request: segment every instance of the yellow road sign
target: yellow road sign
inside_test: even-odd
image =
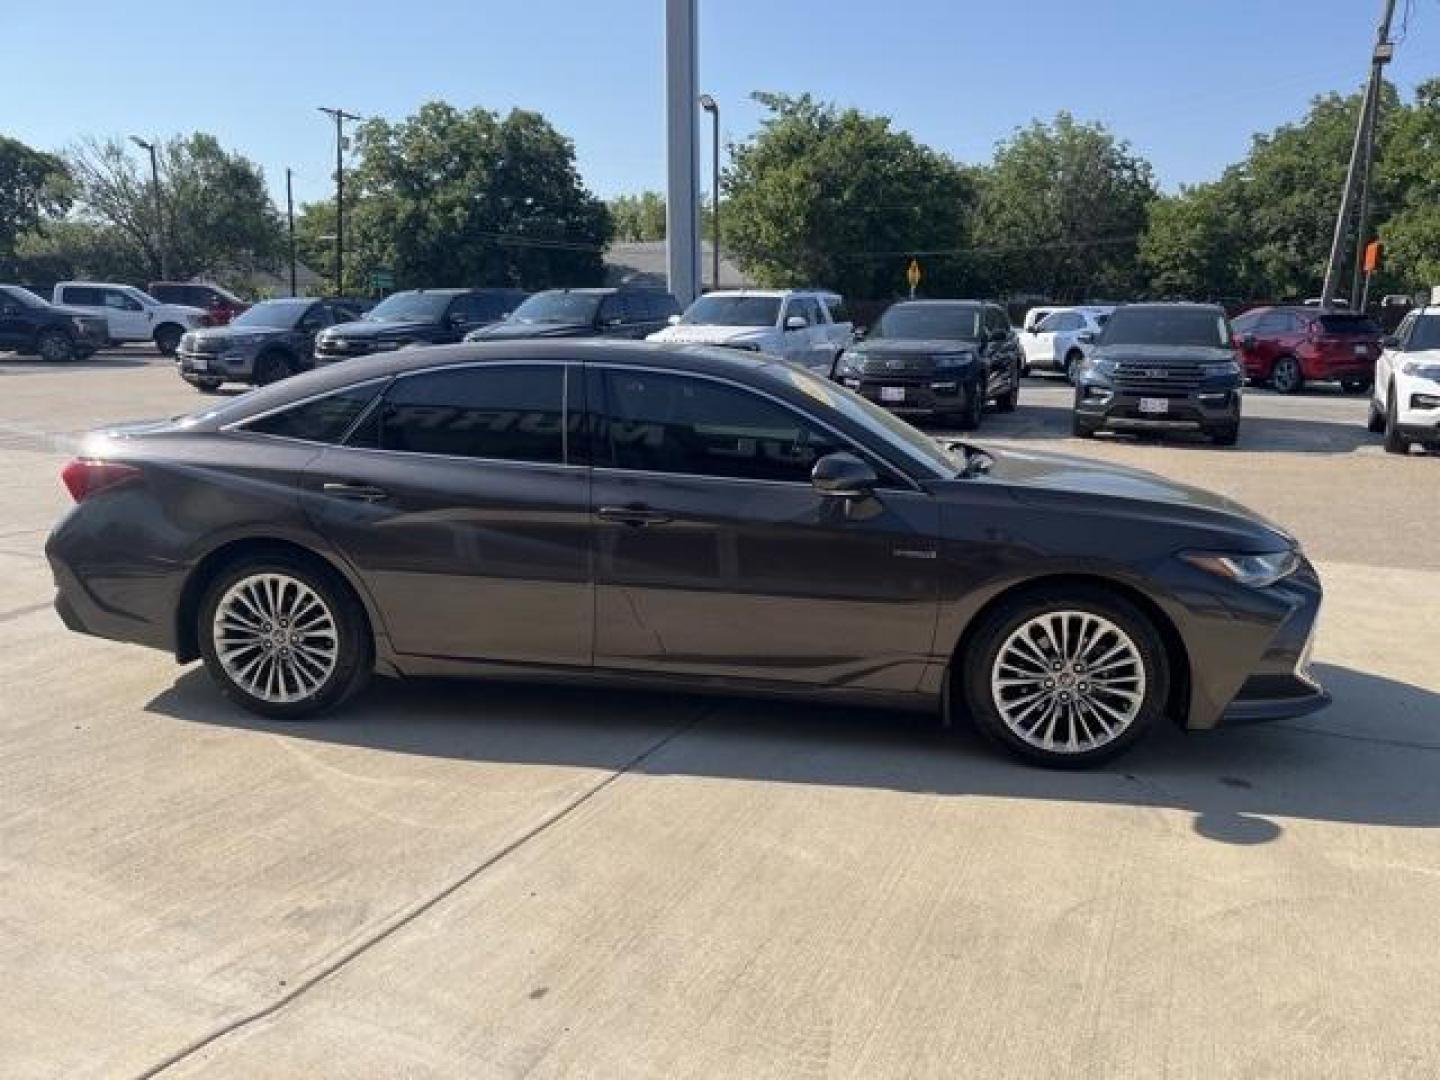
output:
[[[909,263],[907,270],[907,281],[911,290],[917,288],[922,278],[921,268],[918,260],[912,258]]]

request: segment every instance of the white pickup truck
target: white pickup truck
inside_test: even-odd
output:
[[[648,341],[716,345],[758,352],[796,363],[828,377],[838,357],[853,340],[853,327],[844,310],[842,298],[833,292],[805,290],[728,290],[709,293],[695,300],[669,327],[647,337]]]
[[[68,281],[57,284],[53,291],[53,304],[79,309],[106,319],[111,342],[153,341],[160,352],[166,356],[174,354],[184,333],[211,325],[209,314],[200,308],[162,303],[140,289],[124,284]]]

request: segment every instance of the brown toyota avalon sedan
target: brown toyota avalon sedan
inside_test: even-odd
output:
[[[60,616],[74,630],[168,650],[182,663],[201,658],[222,690],[249,710],[294,719],[340,704],[371,675],[589,679],[931,708],[972,723],[1012,751],[1045,765],[1086,765],[1114,755],[1166,718],[1190,729],[1309,713],[1329,700],[1307,671],[1321,584],[1291,536],[1230,501],[1138,471],[1069,457],[940,444],[846,389],[782,362],[726,349],[562,340],[437,347],[357,360],[271,385],[196,415],[93,434],[63,477],[77,503],[48,540]]]

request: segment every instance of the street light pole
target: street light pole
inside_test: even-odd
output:
[[[153,197],[155,214],[156,241],[159,251],[160,275],[162,280],[168,280],[168,246],[165,227],[162,198],[159,179],[157,149],[154,141],[147,141],[131,135],[130,140],[140,148],[148,153],[151,165]]]
[[[294,298],[297,294],[297,272],[292,175],[292,168],[286,167],[286,174],[287,216],[289,256],[289,295]]]
[[[344,212],[343,207],[344,184],[343,175],[343,153],[345,146],[343,127],[345,120],[359,120],[363,117],[347,112],[340,108],[318,107],[318,110],[334,119],[336,138],[336,219],[335,254],[335,290],[337,295],[342,295],[344,291],[343,280],[343,246],[344,242],[343,219]]]
[[[1369,168],[1368,154],[1373,153],[1373,139],[1367,139],[1367,129],[1372,107],[1372,100],[1377,100],[1383,79],[1383,67],[1393,58],[1394,46],[1389,37],[1396,0],[1385,0],[1371,61],[1371,71],[1357,126],[1321,295],[1321,308],[1332,307],[1339,285],[1348,244],[1349,234],[1362,167],[1367,173]]]
[[[699,99],[699,104],[703,110],[712,116],[712,183],[711,187],[712,209],[712,290],[719,290],[720,286],[720,171],[720,109],[714,97],[708,94],[702,94]]]

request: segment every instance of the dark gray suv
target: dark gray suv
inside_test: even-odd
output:
[[[250,307],[225,326],[190,332],[181,337],[175,363],[182,378],[204,392],[215,392],[225,381],[266,385],[311,367],[311,354],[317,334],[326,327],[359,318],[357,311],[341,302],[300,298],[268,300]]]
[[[851,392],[795,366],[731,349],[559,340],[409,350],[316,370],[192,416],[92,435],[63,477],[77,504],[47,542],[60,616],[71,629],[168,650],[184,663],[201,657],[221,688],[245,707],[280,719],[338,705],[370,676],[502,675],[787,694],[939,710],[948,720],[966,717],[1012,751],[1048,765],[1087,765],[1121,751],[1166,717],[1190,729],[1307,713],[1328,700],[1308,671],[1309,644],[1322,595],[1317,575],[1289,535],[1227,500],[1138,471],[1065,457],[939,443]]]

